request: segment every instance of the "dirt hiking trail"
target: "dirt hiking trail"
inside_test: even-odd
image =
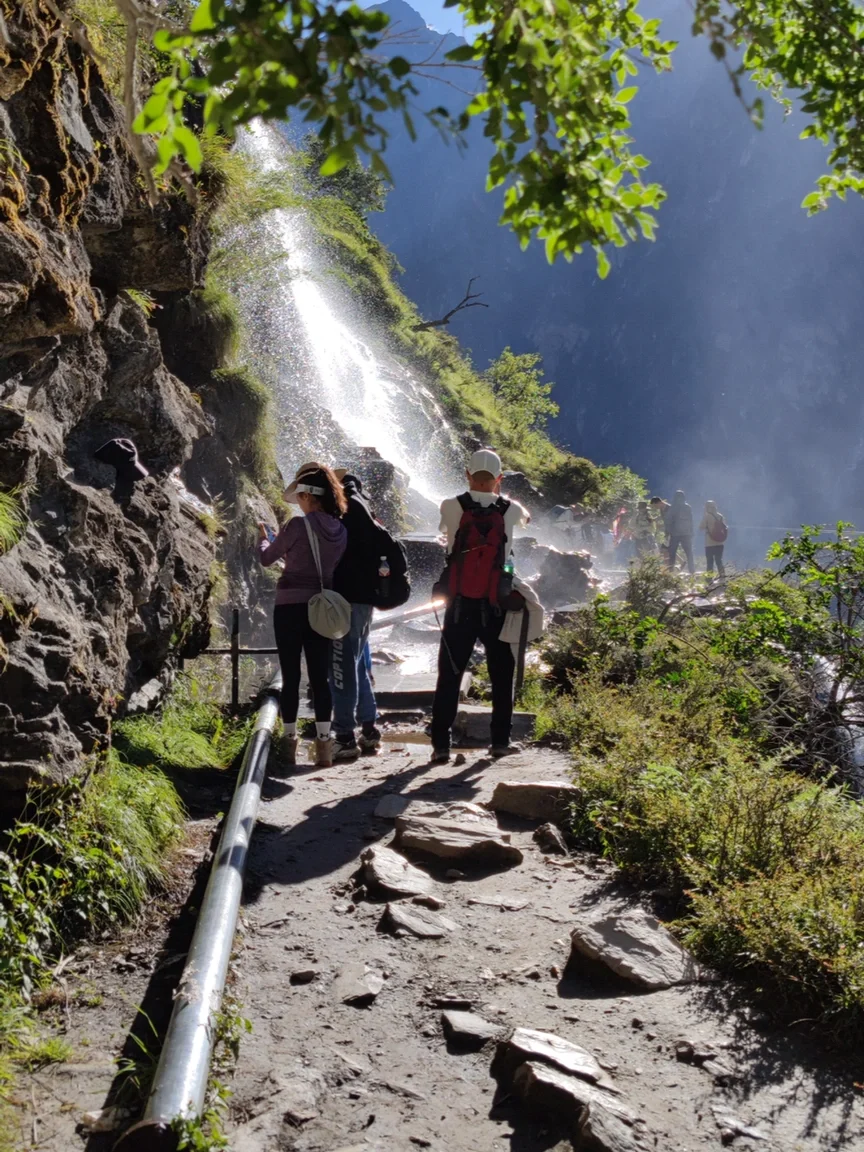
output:
[[[543,1062],[528,1095],[505,1075],[498,1086],[489,1071],[497,1046],[517,1029],[539,1030],[579,1046],[592,1071],[595,1126],[576,1140],[579,1147],[619,1152],[659,1149],[691,1152],[708,1146],[784,1152],[864,1149],[864,1103],[855,1087],[856,1069],[832,1063],[794,1030],[772,1031],[762,1013],[736,1003],[736,987],[724,982],[688,983],[648,993],[598,963],[579,957],[569,963],[571,930],[609,904],[639,909],[647,899],[621,887],[613,868],[589,854],[557,855],[533,839],[538,823],[499,813],[479,823],[505,846],[472,863],[401,850],[422,872],[419,896],[398,898],[370,883],[360,856],[393,842],[395,810],[475,814],[501,781],[569,781],[569,760],[563,753],[536,747],[495,762],[470,749],[447,765],[428,765],[428,744],[390,742],[379,755],[325,769],[271,763],[253,842],[230,992],[253,1027],[242,1043],[227,1122],[231,1152],[533,1152],[572,1149],[573,1122],[556,1084],[544,1083]],[[227,784],[218,783],[207,812],[192,824],[177,892],[162,915],[99,948],[82,949],[67,966],[64,1031],[75,1052],[70,1062],[40,1070],[21,1089],[31,1095],[34,1122],[28,1149],[107,1152],[117,1134],[81,1134],[81,1111],[102,1109],[114,1084],[118,1054],[142,1054],[128,1032],[139,1003],[148,1012],[142,1035],[157,1056],[153,1030],[163,1033],[206,873],[205,851]]]

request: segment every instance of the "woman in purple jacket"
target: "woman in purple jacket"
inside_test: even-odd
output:
[[[340,519],[347,506],[342,487],[328,467],[316,463],[303,466],[285,492],[285,500],[299,505],[304,515],[291,517],[271,540],[265,524],[258,524],[261,537],[259,547],[260,561],[266,568],[282,558],[283,570],[277,585],[274,614],[274,629],[282,673],[281,712],[284,728],[283,757],[288,764],[296,763],[301,653],[305,654],[307,670],[312,691],[316,728],[316,766],[332,765],[332,740],[331,735],[332,699],[328,679],[330,640],[311,629],[308,617],[308,602],[320,589],[319,575],[309,542],[305,521],[309,522],[318,539],[324,587],[331,588],[334,571],[346,548],[347,532]]]

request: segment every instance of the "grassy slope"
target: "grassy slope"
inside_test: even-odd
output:
[[[800,594],[770,574],[742,579],[727,593],[737,600],[742,614],[733,620],[690,618],[685,612],[658,626],[655,617],[670,578],[656,564],[654,573],[633,571],[630,600],[644,612],[612,609],[601,600],[577,613],[573,624],[546,641],[546,679],[533,678],[527,701],[539,711],[538,735],[562,737],[572,749],[581,798],[572,816],[575,839],[612,859],[634,883],[666,891],[663,917],[675,919],[681,936],[699,958],[716,968],[745,978],[782,1018],[804,1017],[842,1038],[861,1042],[864,1003],[864,806],[832,778],[818,778],[801,756],[803,726],[809,723],[811,699],[798,663],[772,642],[753,642],[774,604],[800,615]]]

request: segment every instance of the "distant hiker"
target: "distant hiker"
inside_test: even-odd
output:
[[[331,646],[330,683],[333,697],[334,761],[355,760],[363,751],[370,752],[380,748],[381,734],[376,725],[377,708],[366,658],[373,608],[395,608],[406,602],[410,593],[405,550],[375,518],[364,495],[360,480],[342,468],[333,473],[342,484],[348,508],[342,520],[347,532],[347,546],[334,574],[333,587],[351,603],[351,629],[347,635],[333,641]],[[355,739],[355,723],[361,727],[359,739]]]
[[[631,531],[635,544],[637,557],[655,553],[657,548],[656,537],[656,524],[647,501],[642,500],[637,503],[637,508],[631,522]]]
[[[149,472],[140,462],[137,449],[133,441],[126,438],[115,438],[101,445],[93,454],[96,459],[114,468],[116,472],[115,483],[112,495],[115,502],[122,504],[128,503],[132,496],[134,485],[137,481],[148,476]]]
[[[649,507],[654,517],[656,537],[661,555],[668,565],[668,533],[666,527],[666,520],[667,510],[671,507],[669,503],[659,496],[653,496],[649,502]]]
[[[298,505],[305,515],[291,517],[274,536],[263,523],[259,524],[260,536],[259,553],[261,565],[268,567],[282,558],[283,570],[277,585],[274,614],[274,629],[283,680],[280,703],[284,730],[282,745],[283,759],[289,764],[296,763],[301,653],[305,656],[316,722],[315,763],[320,766],[331,766],[333,746],[331,731],[332,698],[328,680],[331,641],[313,629],[309,617],[309,602],[323,587],[332,588],[333,573],[346,548],[347,532],[339,517],[346,511],[347,505],[341,486],[330,469],[318,462],[302,466],[284,493],[285,501]],[[308,529],[314,533],[320,557],[320,577]]]
[[[486,447],[473,453],[466,469],[469,491],[441,503],[441,531],[446,534],[447,566],[440,582],[447,600],[438,659],[438,676],[433,704],[431,730],[433,748],[432,762],[443,763],[449,759],[452,726],[457,714],[461,681],[479,638],[485,648],[492,693],[491,754],[497,758],[515,749],[510,744],[512,721],[515,660],[512,645],[499,639],[509,608],[524,605],[522,594],[513,595],[513,566],[511,556],[515,529],[527,522],[528,514],[522,506],[498,495],[503,472],[499,456]]]
[[[725,578],[725,568],[723,560],[724,546],[729,532],[724,518],[718,511],[713,499],[705,502],[705,511],[698,528],[705,533],[706,570],[709,574],[713,573],[715,565],[719,578]]]
[[[667,507],[665,514],[665,524],[669,540],[669,550],[668,563],[670,568],[675,568],[679,546],[683,549],[690,574],[695,575],[695,567],[692,548],[693,526],[692,508],[685,501],[685,493],[679,489],[675,494],[671,505]]]

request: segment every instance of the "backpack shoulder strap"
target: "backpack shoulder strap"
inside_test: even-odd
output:
[[[463,511],[473,508],[478,506],[476,501],[473,500],[469,492],[464,492],[456,498]]]
[[[495,505],[496,508],[503,516],[511,505],[511,501],[502,496],[499,496]]]
[[[308,517],[304,517],[304,522],[312,554],[318,574],[322,592],[324,589],[322,564],[321,564],[319,544],[317,535],[312,527]]]

